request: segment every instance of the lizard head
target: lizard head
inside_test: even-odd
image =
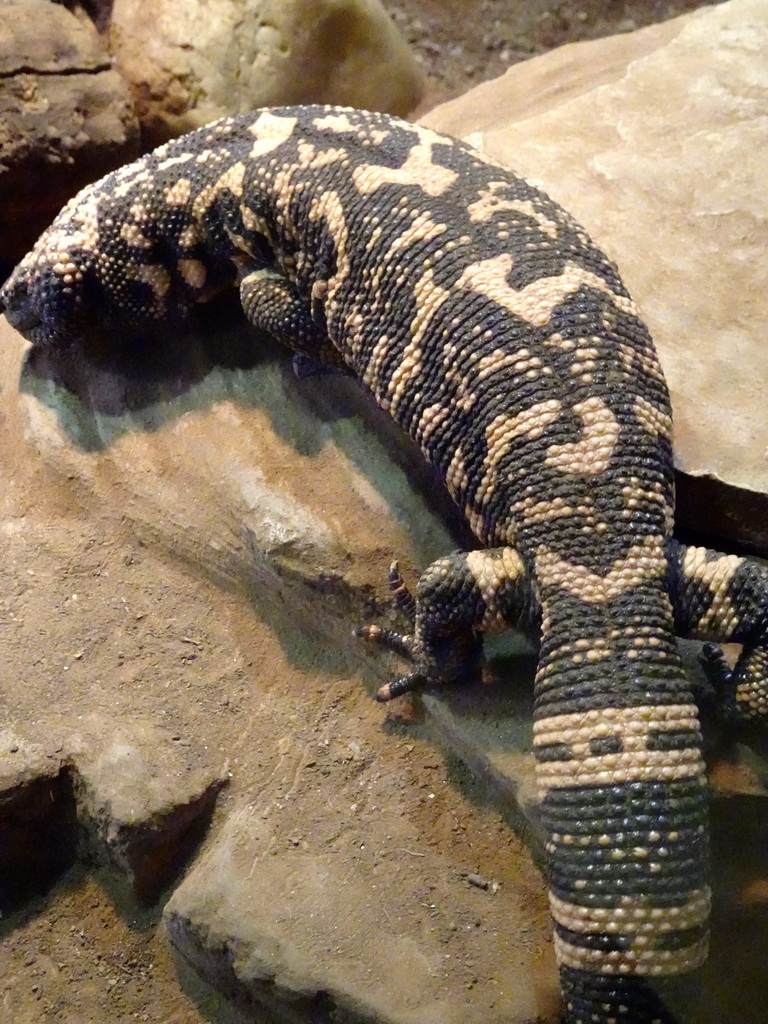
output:
[[[55,254],[39,243],[16,268],[0,290],[0,313],[4,313],[10,324],[35,345],[47,347],[65,345],[81,336],[86,326],[88,305],[85,300],[89,267],[88,254],[74,249],[67,251],[59,249]]]
[[[9,323],[35,345],[49,347],[66,346],[83,336],[96,317],[102,290],[98,286],[97,264],[102,232],[99,223],[99,185],[84,188],[67,203],[50,226],[39,238],[31,251],[23,258],[0,290],[0,313],[5,313]]]

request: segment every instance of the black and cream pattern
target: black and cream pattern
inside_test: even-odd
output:
[[[445,557],[427,569],[412,597],[394,568],[390,579],[398,604],[413,623],[407,636],[368,626],[360,634],[388,643],[412,660],[412,671],[379,692],[383,700],[426,683],[458,679],[477,663],[480,632],[507,623],[539,631],[541,641],[533,733],[551,861],[549,888],[568,1024],[670,1021],[663,986],[692,972],[706,957],[708,909],[706,795],[697,708],[681,667],[674,632],[746,644],[735,672],[723,672],[724,704],[731,715],[765,720],[768,715],[768,572],[754,562],[679,545],[670,539],[673,505],[670,408],[666,385],[647,330],[613,266],[568,214],[539,190],[458,141],[388,116],[332,107],[272,108],[225,119],[171,143],[85,189],[69,203],[1,290],[0,301],[11,323],[38,345],[63,345],[95,324],[182,323],[192,305],[234,285],[249,320],[315,361],[351,369],[438,468],[484,549]]]

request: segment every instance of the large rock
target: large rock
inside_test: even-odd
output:
[[[117,503],[140,537],[199,567],[223,586],[256,595],[271,593],[265,604],[271,611],[275,594],[286,587],[299,595],[290,612],[308,628],[317,622],[313,592],[327,593],[340,610],[372,599],[378,584],[384,585],[390,552],[399,552],[406,570],[412,573],[456,545],[447,529],[430,510],[430,502],[462,533],[459,516],[420,453],[385,414],[373,407],[356,381],[339,374],[298,378],[282,350],[247,327],[237,305],[224,301],[202,308],[203,323],[195,320],[182,338],[93,358],[74,344],[57,356],[33,349],[21,368],[21,392],[16,391],[20,360],[19,339],[2,320],[4,344],[0,344],[0,374],[14,390],[6,403],[47,471],[93,494],[100,503]],[[179,458],[179,451],[194,451],[194,459]]]
[[[403,810],[404,800],[396,779],[387,779],[376,766],[358,755],[361,795],[381,805],[360,846],[350,844],[346,824],[358,808],[322,787],[322,802],[303,805],[293,838],[281,849],[274,841],[275,817],[296,816],[297,809],[264,793],[230,818],[217,842],[197,864],[166,906],[164,917],[171,943],[182,958],[235,1000],[268,1007],[293,1024],[452,1024],[524,1024],[556,1020],[543,1001],[547,986],[532,950],[510,956],[518,942],[516,936],[529,927],[525,914],[489,879],[484,888],[467,882],[463,871],[426,836],[417,835]],[[497,929],[494,963],[487,966],[493,984],[478,984],[472,940],[485,943],[491,930]],[[427,920],[417,925],[412,912],[421,906],[428,910]],[[554,993],[549,985],[549,1009],[554,1010]]]
[[[68,721],[36,720],[34,740],[9,729],[0,731],[0,911],[17,908],[25,899],[43,892],[77,856],[109,867],[138,901],[151,903],[176,875],[201,838],[212,813],[217,794],[229,779],[226,771],[217,771],[198,745],[138,717],[122,722],[111,716],[92,714]]]
[[[172,588],[163,605],[107,635],[106,650],[126,652],[126,667],[114,666],[98,685],[71,660],[61,704],[68,708],[93,692],[123,715],[175,715],[194,746],[225,752],[233,775],[228,818],[167,908],[166,923],[175,951],[207,980],[245,1004],[267,1004],[281,1019],[356,1024],[398,1024],[555,1021],[557,990],[543,886],[502,822],[479,825],[450,778],[457,771],[420,738],[406,706],[385,710],[370,698],[396,664],[352,639],[351,628],[365,616],[386,614],[386,566],[396,552],[409,576],[455,542],[430,507],[436,486],[422,459],[401,448],[353,381],[332,377],[295,379],[289,359],[253,348],[249,368],[209,368],[192,341],[187,363],[169,360],[164,383],[144,359],[134,361],[133,376],[104,361],[83,375],[82,353],[73,355],[83,387],[80,397],[53,382],[53,366],[37,359],[19,374],[23,344],[3,320],[0,324],[1,448],[14,483],[0,507],[23,488],[26,511],[0,523],[17,546],[53,543],[58,553],[67,547],[56,525],[41,520],[40,488],[71,496],[86,534],[94,532],[94,520],[119,508],[122,528],[153,553],[190,566],[196,580],[211,579],[245,607],[215,616],[219,647],[191,599]],[[137,743],[104,743],[81,768],[92,847],[106,864],[130,869],[114,820],[131,824],[122,792],[123,767],[142,785],[151,782],[151,760],[126,752]],[[209,688],[185,671],[173,685],[175,647],[151,653],[177,614],[192,620],[183,632],[191,655],[220,650],[209,670]],[[119,585],[113,555],[104,568],[115,605],[133,610],[136,590]],[[0,690],[14,716],[23,716],[28,686],[18,691],[0,675]],[[87,739],[89,725],[71,721],[72,711],[61,711],[62,729]],[[129,668],[133,645],[147,647],[149,671]],[[8,555],[21,588],[30,558]],[[78,603],[84,603],[92,581],[77,583]],[[466,881],[478,872],[490,881],[486,890]],[[76,368],[58,367],[74,387]],[[62,602],[46,583],[52,609]],[[254,667],[231,674],[231,662]],[[210,698],[197,712],[200,690]]]
[[[24,254],[70,196],[87,183],[138,155],[138,128],[127,86],[114,70],[93,26],[85,19],[78,18],[62,6],[45,0],[5,0],[0,21],[0,236],[3,240],[0,267],[0,280]]]
[[[505,163],[540,184],[578,218],[619,265],[652,330],[672,392],[676,426],[676,462],[680,473],[679,524],[736,540],[768,553],[768,418],[765,414],[768,350],[763,340],[768,314],[768,209],[765,155],[768,144],[768,0],[735,0],[635,33],[565,47],[511,68],[501,79],[483,85],[427,114],[428,125],[469,139],[490,157]]]
[[[147,146],[153,146],[219,117],[267,105],[316,102],[330,102],[403,114],[414,108],[421,94],[423,73],[378,0],[215,0],[186,0],[115,0],[108,34],[118,69],[132,85]]]
[[[360,678],[370,691],[396,668],[392,659],[352,647],[349,629],[363,614],[381,613],[378,588],[391,555],[400,555],[407,577],[454,544],[444,517],[433,514],[439,492],[420,458],[364,400],[353,382],[328,377],[295,380],[288,360],[261,352],[241,327],[241,347],[227,337],[217,307],[210,309],[218,356],[195,337],[153,359],[151,349],[90,365],[75,350],[58,366],[38,353],[23,370],[18,391],[22,344],[0,323],[0,378],[3,452],[10,456],[9,491],[25,509],[2,527],[36,551],[55,531],[37,516],[38,493],[46,487],[78,499],[78,529],[89,529],[101,510],[169,561],[191,566],[200,587],[209,579],[248,601],[238,614],[230,605],[215,620],[227,637],[210,672],[205,712],[194,718],[196,697],[166,690],[154,712],[187,716],[228,751],[239,788],[227,818],[166,908],[167,931],[180,956],[211,981],[245,1001],[271,1002],[285,1018],[413,1024],[438,1018],[458,1023],[554,1019],[555,974],[550,952],[540,959],[543,902],[531,899],[506,856],[502,878],[485,871],[487,890],[469,882],[506,838],[483,829],[461,838],[465,813],[447,809],[463,777],[404,745],[422,708],[455,750],[484,777],[535,841],[537,824],[529,745],[531,652],[500,648],[481,686],[412,702],[385,709],[362,701]],[[759,867],[766,816],[763,762],[747,747],[714,774],[725,796],[715,802],[719,884],[737,860],[744,866],[729,890],[718,884],[715,929],[718,942],[695,1021],[762,1021],[765,999],[765,914]],[[162,616],[177,604],[195,624],[188,637],[206,648],[209,625],[187,593],[183,601],[165,591]],[[156,645],[166,623],[142,619],[131,626],[133,639]],[[103,700],[136,701],[119,675],[105,678]],[[147,700],[148,689],[139,671],[128,679]],[[729,831],[740,814],[744,825],[734,848]],[[121,580],[111,549],[104,569]],[[173,673],[164,647],[161,673]],[[13,581],[27,570],[20,554]],[[223,701],[238,709],[224,721]],[[52,573],[45,585],[54,594],[58,577]],[[134,585],[116,593],[131,601]],[[722,969],[737,959],[740,973]]]
[[[9,728],[0,730],[0,913],[4,914],[19,907],[23,902],[45,890],[74,858],[76,835],[74,804],[71,793],[71,783],[64,758],[55,744],[44,747],[21,736]]]
[[[434,510],[437,489],[422,460],[365,401],[355,382],[333,377],[295,379],[288,358],[265,353],[251,338],[249,366],[212,368],[191,337],[187,350],[165,355],[166,382],[143,354],[132,365],[103,361],[83,374],[83,353],[71,353],[72,365],[56,366],[38,357],[26,365],[16,391],[22,342],[0,323],[0,380],[4,381],[5,444],[30,466],[43,468],[46,484],[77,496],[83,521],[114,511],[137,538],[249,601],[241,630],[249,635],[267,626],[285,652],[283,662],[265,653],[259,638],[257,667],[246,685],[250,709],[223,741],[238,761],[235,782],[245,786],[230,817],[170,902],[165,919],[175,950],[208,980],[241,1001],[269,1003],[292,1021],[313,1010],[321,1021],[429,1022],[434,1008],[456,1024],[498,1020],[554,1019],[555,972],[530,960],[527,937],[508,974],[509,952],[486,949],[486,970],[500,988],[491,1006],[488,985],[472,985],[468,947],[490,938],[467,935],[447,908],[470,925],[468,888],[458,871],[478,872],[471,852],[452,846],[438,857],[446,837],[433,814],[416,829],[412,808],[445,794],[447,780],[414,778],[410,754],[397,761],[398,733],[409,702],[385,709],[357,702],[397,670],[396,660],[353,645],[349,628],[366,615],[386,618],[383,582],[387,561],[398,554],[408,577],[455,542]],[[481,682],[460,691],[428,695],[414,703],[452,750],[482,777],[535,851],[541,850],[530,732],[533,657],[530,648],[504,640],[489,646],[492,659]],[[726,880],[736,852],[746,871],[719,904],[716,925],[746,936],[738,951],[745,961],[764,939],[764,927],[751,923],[761,898],[754,871],[765,808],[764,762],[749,748],[735,752],[719,749],[717,773],[718,853]],[[720,960],[714,959],[698,1023],[732,1005],[737,994]],[[729,832],[745,801],[750,803],[752,827],[734,851]],[[243,686],[215,668],[218,699],[243,701]],[[433,974],[446,935],[454,973]],[[361,793],[372,810],[354,848]],[[287,690],[297,665],[306,673],[293,703]],[[399,921],[396,907],[422,907],[427,916]],[[236,630],[223,647],[222,662],[237,656]],[[133,631],[151,644],[151,625],[142,618]],[[394,964],[414,980],[408,987],[394,984]],[[223,324],[214,332],[225,351],[234,346]],[[357,666],[363,686],[338,687]],[[54,383],[57,369],[80,395]],[[517,891],[517,881],[504,874],[502,891]],[[377,739],[361,740],[367,716]],[[548,925],[536,916],[526,927],[546,932]],[[511,917],[496,933],[508,942]],[[23,531],[34,542],[35,534],[28,518]],[[483,905],[496,921],[500,906]]]
[[[209,822],[219,791],[229,780],[228,772],[212,765],[197,743],[138,717],[124,723],[95,713],[71,725],[64,738],[71,763],[75,802],[84,835],[81,853],[116,870],[136,899],[145,903],[153,902],[179,871],[202,837]]]

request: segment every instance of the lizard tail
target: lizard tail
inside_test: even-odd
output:
[[[632,615],[622,613],[622,600],[578,608],[579,639],[574,640],[573,620],[577,610],[563,591],[544,593],[542,653],[537,676],[534,742],[550,866],[550,900],[555,923],[555,949],[560,968],[568,1024],[656,1024],[673,1024],[677,988],[689,994],[692,973],[706,959],[710,897],[708,885],[707,803],[698,714],[680,664],[669,622],[668,603],[653,580],[632,591]]]

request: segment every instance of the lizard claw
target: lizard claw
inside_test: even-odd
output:
[[[396,607],[412,624],[415,620],[416,614],[416,601],[404,581],[399,569],[399,562],[395,559],[390,566],[388,576],[388,584]]]
[[[417,673],[413,673],[408,675],[402,676],[380,687],[376,694],[376,700],[383,703],[394,699],[404,694],[419,688],[424,682],[423,677]]]
[[[410,661],[416,658],[416,646],[415,637],[411,634],[405,634],[372,623],[355,628],[354,633],[356,637],[378,644],[391,650]],[[416,601],[403,580],[397,560],[390,564],[388,579],[389,587],[396,608],[413,626],[416,616]],[[376,694],[376,701],[387,702],[421,687],[425,680],[421,673],[415,671],[395,679],[379,688]]]
[[[393,651],[410,660],[414,657],[414,638],[408,634],[402,634],[393,630],[373,624],[356,627],[353,633],[357,638],[376,643]]]

